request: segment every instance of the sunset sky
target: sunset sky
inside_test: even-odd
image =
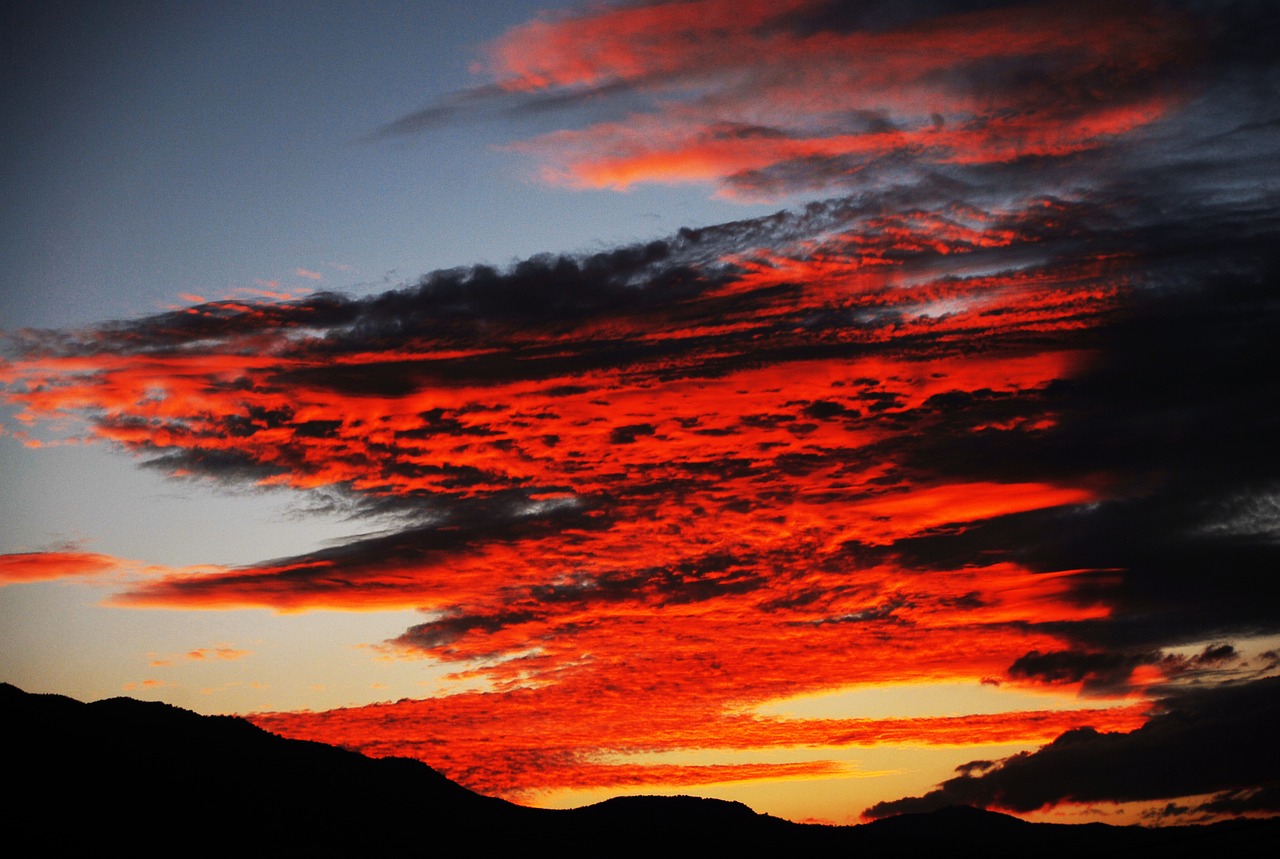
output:
[[[0,681],[88,700],[123,695],[245,717],[280,734],[419,759],[472,789],[527,804],[566,808],[625,793],[682,793],[733,799],[787,819],[842,823],[966,802],[1041,820],[1183,823],[1280,810],[1280,427],[1280,8],[1269,2],[1187,0],[1032,3],[983,0],[679,0],[572,6],[499,3],[21,3],[0,14],[0,99],[9,130],[0,140]]]

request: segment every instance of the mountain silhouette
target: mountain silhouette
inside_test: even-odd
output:
[[[800,824],[757,813],[741,803],[691,797],[621,797],[573,810],[532,809],[473,793],[420,762],[401,758],[372,759],[340,748],[273,735],[235,716],[205,716],[162,703],[115,698],[86,704],[60,695],[32,694],[0,682],[0,718],[6,742],[4,765],[9,844],[25,853],[55,853],[112,845],[142,855],[229,850],[251,855],[277,851],[364,855],[389,850],[462,852],[504,850],[602,856],[662,850],[673,855],[841,850],[849,855],[942,856],[955,853],[988,856],[1176,856],[1233,855],[1280,845],[1280,819],[1162,828],[1034,824],[995,812],[960,807],[923,814],[907,814],[856,826]]]

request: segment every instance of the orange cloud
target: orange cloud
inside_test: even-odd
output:
[[[629,762],[626,758],[637,753],[678,749],[724,750],[865,747],[889,744],[957,746],[1045,742],[1074,727],[1091,726],[1107,731],[1134,730],[1147,720],[1145,705],[1086,711],[1001,713],[993,715],[904,719],[782,719],[710,714],[701,706],[689,709],[686,697],[646,700],[641,706],[605,688],[588,700],[565,700],[560,689],[516,690],[503,696],[503,713],[493,710],[492,694],[468,694],[314,713],[256,714],[250,719],[263,728],[289,736],[339,744],[375,756],[399,755],[421,759],[476,791],[527,802],[542,792],[563,788],[622,787],[649,784],[691,785],[840,774],[844,767],[832,761],[711,766]],[[449,725],[449,743],[438,742],[439,725]],[[577,688],[573,694],[588,694],[587,688]]]
[[[0,586],[66,578],[87,578],[115,574],[122,570],[122,562],[117,558],[96,553],[69,551],[17,553],[0,555]]]
[[[185,658],[192,660],[216,659],[221,660],[235,660],[251,654],[249,651],[241,650],[225,646],[213,648],[198,648],[187,653]]]

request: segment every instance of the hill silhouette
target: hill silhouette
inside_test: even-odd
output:
[[[252,855],[272,851],[373,854],[384,850],[447,851],[542,848],[569,855],[615,855],[660,849],[673,854],[740,852],[748,855],[805,850],[838,850],[865,855],[922,856],[975,853],[986,856],[1038,855],[1151,856],[1229,855],[1280,844],[1280,819],[1158,829],[1088,825],[1031,824],[1006,815],[970,808],[902,815],[857,826],[798,824],[755,812],[740,803],[690,797],[622,797],[568,811],[533,809],[471,792],[418,761],[395,758],[375,759],[319,743],[281,738],[234,716],[204,716],[162,703],[116,698],[85,704],[63,696],[27,693],[9,684],[0,684],[0,724],[4,724],[8,841],[42,853],[116,845],[141,854],[231,849]]]

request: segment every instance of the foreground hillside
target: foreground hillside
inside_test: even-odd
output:
[[[777,851],[832,850],[900,856],[930,856],[957,851],[987,856],[1080,854],[1138,856],[1226,855],[1280,844],[1280,819],[1161,829],[1033,824],[990,812],[962,807],[847,827],[802,825],[759,814],[738,803],[683,797],[630,797],[568,811],[530,809],[470,792],[418,761],[372,758],[317,743],[284,739],[234,717],[203,716],[168,705],[118,698],[86,704],[57,695],[34,695],[0,683],[0,717],[5,739],[4,764],[10,840],[48,852],[116,844],[141,853],[226,849],[253,855],[270,850],[372,853],[388,849],[430,852],[542,847],[574,855],[607,855],[660,849],[674,854],[729,850],[754,855]]]

